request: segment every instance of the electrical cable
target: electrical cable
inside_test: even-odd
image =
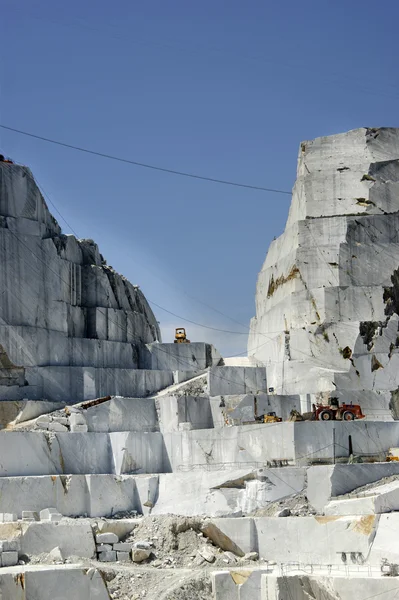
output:
[[[258,186],[209,177],[177,170],[162,167],[140,162],[92,150],[34,134],[24,131],[2,124],[0,124],[0,128],[43,141],[81,152],[124,163],[136,166],[185,177],[226,185],[255,190],[282,194],[291,195],[290,191],[283,190]]]
[[[191,320],[187,318],[177,314],[159,305],[153,301],[148,298],[148,302],[153,305],[167,313],[176,317],[182,320],[196,325],[204,328],[216,331],[238,335],[248,335],[248,332],[240,332],[228,330],[225,330],[206,325]]]
[[[332,446],[334,444],[330,444],[322,448],[320,448],[313,452],[308,453],[304,455],[297,457],[298,459],[302,459],[308,457],[317,453],[324,449]],[[287,482],[276,475],[277,479],[278,478],[284,483],[290,487],[295,491],[297,491]],[[66,283],[61,277],[59,274],[54,271],[52,272],[56,274],[56,275],[60,277],[60,279]],[[53,270],[43,261],[41,261],[45,266],[51,270]],[[21,241],[16,235],[14,232],[10,231],[11,235],[12,234],[16,236],[20,243]],[[29,251],[35,256],[34,254],[30,248],[26,246]],[[37,260],[41,260],[40,258],[36,256]],[[376,444],[377,445],[376,441],[374,440],[373,440]],[[264,429],[264,426],[260,428]],[[278,424],[273,424],[276,425]],[[253,428],[252,431],[254,430]]]
[[[247,332],[240,332],[211,327],[186,318],[171,311],[163,307],[152,301],[148,300],[158,308],[178,318],[204,328],[226,333],[237,335],[248,335]],[[249,332],[249,335],[261,335],[265,337],[271,341],[273,341],[273,338],[268,337],[266,333],[251,331],[251,327],[245,326],[241,324],[242,326],[247,328]],[[71,230],[73,230],[66,220],[61,214],[59,210],[56,208],[54,203],[50,200],[51,204],[52,204]],[[27,135],[32,135],[21,131],[10,129]],[[319,249],[315,239],[311,231],[310,232],[315,242],[316,247]],[[59,143],[52,140],[48,140],[45,138],[38,138],[41,139],[45,139],[46,141],[50,141],[54,143]],[[244,351],[235,355],[237,356],[247,353]],[[3,125],[0,125],[2,128],[11,129]],[[296,351],[301,352],[297,348]],[[324,258],[321,252],[322,257],[324,261]],[[323,363],[319,361],[322,366]],[[302,353],[307,356],[303,351]],[[269,334],[274,332],[268,332]],[[34,137],[40,137],[38,136],[33,136]],[[330,270],[332,268],[329,266]]]
[[[241,332],[221,329],[206,325],[205,324],[190,320],[169,310],[150,300],[147,300],[158,308],[184,321],[190,322],[200,327],[208,329],[236,335],[248,335],[248,332]],[[269,336],[274,333],[281,333],[281,330],[271,331],[267,334],[260,332],[251,332],[251,328],[240,323],[244,328],[245,326],[249,331],[249,335],[254,334],[261,335],[267,339],[267,341],[273,341],[273,338]],[[53,201],[46,195],[47,198],[57,211],[57,212],[76,236],[79,239],[78,235],[69,224],[55,205]],[[244,351],[230,357],[239,356],[246,353],[246,351]],[[36,183],[34,176],[29,172],[30,176],[31,176],[33,181]],[[264,346],[267,342],[259,346],[256,348]],[[302,352],[298,349],[295,349],[299,352]],[[37,186],[40,188],[37,181]],[[8,163],[5,163],[8,167]],[[307,356],[304,352],[303,354]]]
[[[257,333],[260,335],[265,335],[259,332],[252,332],[251,327],[240,322],[225,313],[189,294],[187,292],[184,288],[181,288],[175,284],[173,286],[166,280],[162,279],[162,278],[151,273],[153,277],[157,278],[173,288],[176,287],[182,291],[186,296],[195,301],[200,303],[221,315],[240,325],[247,330],[249,335]],[[61,213],[46,191],[45,191],[43,186],[32,173],[32,177],[42,194],[46,199],[54,208],[58,214],[68,227],[73,233],[77,239],[81,239],[78,234],[68,222]],[[247,354],[247,350],[242,350],[244,351],[229,356],[229,358],[232,358]],[[218,331],[229,333],[236,333],[234,332],[220,329],[212,328]],[[200,324],[198,324],[199,326],[211,329],[211,327]],[[256,347],[255,350],[264,346],[267,342]],[[167,309],[159,306],[160,309],[168,312]],[[268,334],[279,333],[278,331],[272,331]],[[179,319],[186,320],[182,317],[178,316]],[[236,332],[240,334],[244,334],[244,332]],[[266,340],[271,341],[270,337]],[[248,335],[246,331],[244,335]]]
[[[59,273],[58,273],[52,269],[39,257],[20,239],[18,237],[13,231],[9,230],[10,233],[15,236],[20,243],[27,248],[27,249],[35,258],[41,262],[61,280],[65,284],[69,286],[69,283],[62,279]],[[334,445],[335,444],[330,444],[312,452],[297,457],[295,458],[300,460],[306,458],[315,454]],[[222,376],[215,376],[235,384],[237,383],[226,378]],[[250,431],[254,431],[257,429],[264,429],[264,424],[256,428],[252,427]],[[274,424],[269,424],[269,428],[275,426],[279,425],[279,422]],[[137,337],[132,334],[132,337],[139,339],[140,343],[142,342],[142,339]],[[203,440],[210,439],[214,442],[213,438],[203,438]],[[123,329],[115,320],[115,324]],[[103,315],[107,316],[104,312]],[[290,485],[285,481],[283,482]],[[98,309],[102,312],[100,308]],[[191,363],[187,363],[191,365],[192,367]]]
[[[16,233],[11,230],[8,230],[18,241],[24,247],[40,262],[48,269],[60,279],[68,288],[70,284],[62,278],[60,274],[53,270],[45,261],[32,251],[32,249],[22,240],[18,237]],[[98,307],[99,312],[105,316],[112,323],[117,327],[123,331],[125,331],[123,327],[116,321],[112,319],[105,313],[101,310],[101,307]],[[182,365],[188,365],[192,369],[193,363],[180,357],[177,357],[177,361]],[[224,380],[235,385],[238,383],[233,380],[226,378],[219,374],[214,374],[214,377],[219,379]],[[131,334],[132,338],[138,340],[140,344],[144,341],[140,338],[135,334]],[[158,351],[163,352],[168,355],[167,351],[161,348],[158,348]],[[3,163],[9,167],[11,166],[6,163]],[[10,177],[9,173],[6,174]]]
[[[243,332],[233,332],[226,330],[220,330],[216,328],[211,328],[210,326],[206,326],[202,324],[196,323],[198,322],[192,322],[198,325],[209,329],[213,329],[221,331],[228,333],[243,334]],[[323,255],[311,231],[310,232],[310,233],[314,241],[316,247],[319,251],[323,259],[324,260],[325,260]],[[300,351],[299,349],[293,349],[295,350],[299,352],[300,352],[306,356],[308,356],[308,354]],[[166,312],[171,312],[158,305],[154,303],[157,306],[163,310],[166,310]],[[181,318],[180,316],[175,314],[176,313],[170,313],[177,317]],[[192,368],[192,364],[187,361],[186,361],[190,366]],[[240,353],[236,355],[244,354],[244,352]],[[273,339],[271,338],[267,338],[271,341]],[[261,345],[262,346],[263,346],[268,342],[264,342],[266,343]],[[260,334],[266,337],[265,334]],[[332,271],[331,267],[329,266],[330,270]],[[119,323],[117,325],[120,327]],[[62,216],[60,212],[59,214]],[[236,382],[231,382],[234,383]]]
[[[223,330],[204,325],[203,324],[188,320],[189,321],[199,326],[209,329],[213,329],[219,331],[225,332],[226,333],[243,334],[243,332],[233,332],[229,330]],[[315,239],[312,232],[308,229],[313,239],[314,243],[322,258],[327,264],[327,261],[325,260],[320,248]],[[187,320],[184,318],[166,309],[155,303],[152,303],[156,306],[161,309],[166,311],[180,319]],[[256,332],[265,337],[270,341],[274,340],[273,339],[260,332]],[[307,356],[307,354],[302,352],[298,349],[293,348],[293,350],[297,351]],[[247,353],[244,351],[235,355],[237,356]],[[335,274],[332,270],[330,265],[328,265],[334,277],[335,277]],[[256,349],[267,344],[266,343],[256,348]],[[322,367],[324,363],[319,361]],[[58,213],[62,216],[60,212],[59,212],[57,208]],[[272,331],[268,333],[273,333]]]

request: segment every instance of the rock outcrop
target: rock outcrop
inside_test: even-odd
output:
[[[147,344],[160,340],[159,328],[153,313],[140,289],[108,266],[92,240],[79,240],[71,235],[63,235],[57,222],[50,213],[29,169],[14,164],[0,163],[0,244],[1,252],[0,277],[0,399],[17,400],[22,398],[76,401],[107,394],[140,395],[155,391],[171,383],[165,374],[140,370]]]
[[[268,386],[281,394],[300,394],[304,400],[303,409],[315,399],[327,399],[332,396],[361,403],[364,409],[375,418],[390,418],[390,408],[395,418],[398,414],[399,356],[399,129],[384,128],[370,129],[362,128],[342,134],[304,142],[300,145],[296,182],[285,232],[271,243],[266,259],[258,278],[256,296],[256,317],[252,319],[248,354],[266,365]]]

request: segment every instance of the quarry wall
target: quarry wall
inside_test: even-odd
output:
[[[44,398],[61,401],[65,397],[83,399],[90,393],[94,397],[99,396],[105,388],[114,393],[124,393],[125,388],[135,386],[129,371],[140,367],[140,355],[144,353],[146,344],[161,339],[158,324],[142,292],[107,265],[93,240],[79,240],[72,236],[63,235],[57,222],[51,215],[29,169],[15,164],[0,163],[0,245],[3,258],[0,269],[0,284],[3,294],[0,310],[0,331],[1,357],[0,399]],[[109,368],[118,369],[118,374],[112,379]],[[77,379],[84,382],[75,389],[73,384]],[[157,390],[155,384],[150,387],[150,392]],[[144,387],[144,382],[140,380],[137,387]],[[18,286],[13,280],[18,273]],[[164,379],[157,389],[165,386]]]
[[[396,303],[397,290],[399,189],[399,133],[397,129],[383,128],[361,128],[346,133],[304,142],[300,145],[296,181],[285,232],[271,243],[266,259],[258,278],[256,296],[256,317],[252,320],[249,341],[249,354],[266,365],[268,386],[280,394],[314,394],[325,399],[339,393],[348,400],[365,402],[365,409],[377,419],[385,414],[399,384],[398,371],[398,313]]]

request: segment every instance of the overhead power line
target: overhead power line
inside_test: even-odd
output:
[[[71,149],[85,153],[120,162],[167,173],[210,182],[260,191],[273,192],[287,195],[291,195],[290,191],[265,187],[219,179],[167,168],[140,162],[96,151],[55,140],[28,132],[0,124],[0,128],[43,141]]]
[[[169,314],[185,321],[204,328],[225,333],[240,335],[248,335],[248,333],[246,332],[234,331],[222,329],[217,328],[199,323],[186,318],[179,315],[159,305],[153,301],[147,298],[147,301],[158,308]]]
[[[68,286],[70,285],[62,276],[49,266],[45,260],[39,256],[40,251],[36,254],[23,240],[18,237],[16,233],[10,230],[10,232],[19,243],[23,246],[41,263],[58,277],[64,284]],[[267,340],[267,341],[254,348],[255,350],[265,345],[270,341],[274,341],[270,334],[275,333],[280,333],[280,331],[275,332],[269,332],[269,335],[259,332],[259,334]],[[204,328],[218,331],[222,331],[226,333],[237,333],[241,334],[244,332],[235,332],[228,330],[222,330],[202,324],[196,322],[190,321]],[[152,302],[152,304],[169,313],[181,319],[186,320],[186,319]],[[121,330],[124,328],[115,320],[113,320],[108,316],[108,320]],[[185,363],[189,366],[190,362],[180,357],[179,361],[181,364]],[[293,348],[299,353],[308,356],[307,354],[298,348]],[[232,355],[232,357],[238,357],[246,352],[242,352]],[[218,375],[217,377],[224,380],[234,382],[222,376]],[[167,350],[158,349],[161,351],[167,353]],[[10,165],[4,163],[9,170]],[[102,311],[100,307],[99,311],[106,316]],[[11,175],[5,171],[8,177]],[[133,334],[133,338],[139,338]],[[251,328],[248,328],[250,333],[251,335]],[[42,249],[38,248],[38,252]],[[147,298],[147,302],[151,302]]]

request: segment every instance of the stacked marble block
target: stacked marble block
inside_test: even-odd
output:
[[[8,523],[17,521],[17,515],[13,513],[0,513],[0,523]]]
[[[20,550],[19,541],[17,540],[0,540],[0,566],[5,567],[16,566],[19,560],[19,556],[18,554]]]
[[[18,540],[0,540],[0,567],[8,567],[17,565],[19,558],[18,554],[20,550],[20,544]],[[17,521],[17,516],[12,513],[0,513],[0,523],[11,523]]]
[[[368,408],[375,408],[375,418],[389,414],[391,393],[399,387],[399,305],[397,301],[399,280],[397,269],[399,262],[399,129],[370,129],[362,128],[343,134],[302,142],[299,151],[297,175],[288,219],[284,233],[272,242],[257,282],[256,297],[256,315],[252,320],[248,347],[249,355],[266,365],[268,386],[278,394],[315,394],[319,400],[340,393],[343,400],[358,402],[365,397]]]
[[[60,514],[56,508],[46,508],[39,512],[35,511],[27,511],[29,510],[22,511],[22,522],[33,522],[37,521],[46,522],[60,522],[63,516],[64,515]],[[17,519],[16,515],[13,515],[13,521],[16,521]]]
[[[153,382],[148,372],[131,374],[140,370],[146,353],[146,344],[160,340],[159,326],[151,309],[141,291],[107,265],[93,240],[79,240],[70,235],[63,235],[57,222],[50,213],[29,169],[23,166],[0,163],[0,245],[2,249],[2,259],[0,267],[0,288],[3,295],[0,310],[0,399],[18,400],[23,398],[68,401],[73,397],[76,401],[112,394],[133,395],[135,386],[142,387],[141,395],[161,389],[155,373]]]
[[[115,533],[109,532],[107,533],[101,533],[96,535],[96,551],[98,560],[104,562],[127,562],[131,561],[132,544],[124,542],[120,542],[118,537]]]

